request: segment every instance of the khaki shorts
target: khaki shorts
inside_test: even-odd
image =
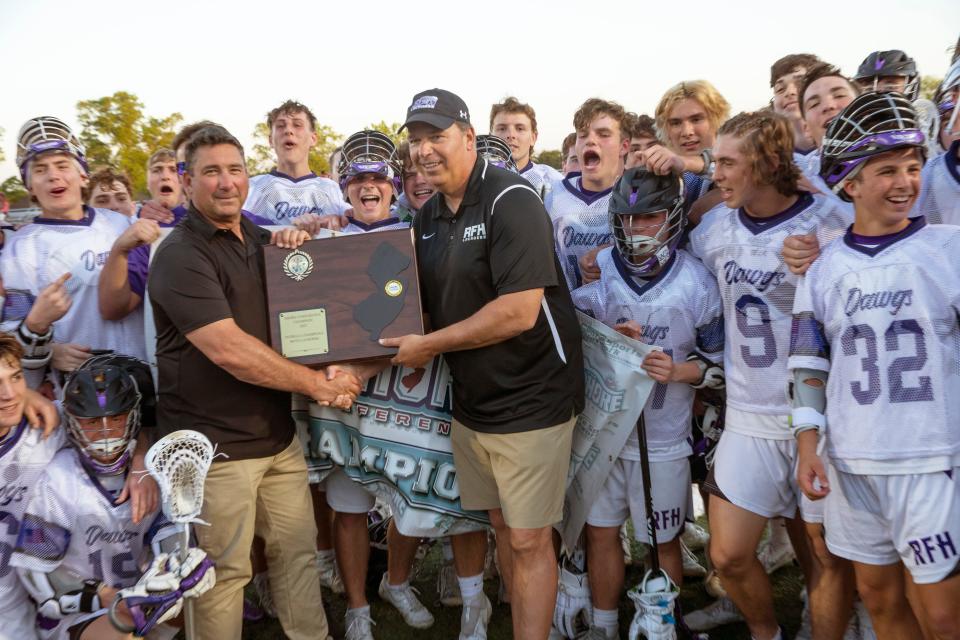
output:
[[[562,520],[564,498],[570,458],[572,438],[576,416],[565,422],[548,428],[509,434],[489,434],[476,432],[454,419],[451,438],[462,507],[472,510],[502,509],[504,519],[508,527],[536,529],[550,526]]]

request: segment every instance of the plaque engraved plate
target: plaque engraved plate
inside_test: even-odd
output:
[[[280,312],[278,316],[281,345],[281,354],[285,357],[291,358],[295,357],[321,355],[329,352],[329,348],[326,315],[325,309],[318,308],[295,311]]]

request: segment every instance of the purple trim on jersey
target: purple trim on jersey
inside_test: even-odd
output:
[[[81,467],[90,479],[96,488],[107,501],[111,508],[116,508],[122,506],[122,504],[115,504],[116,497],[120,494],[115,494],[105,489],[99,481],[96,471],[90,466],[90,462],[86,460],[84,455],[75,449],[74,452],[78,457]],[[126,469],[123,473],[126,479],[129,469]],[[123,457],[127,457],[128,452],[124,452]]]
[[[179,205],[170,211],[174,217],[173,221],[168,223],[162,222],[158,223],[159,226],[163,228],[174,227],[186,216],[188,209],[183,205]]]
[[[534,165],[534,163],[528,159],[528,163],[527,164],[524,168],[520,169],[518,169],[519,174],[523,174],[533,169]]]
[[[823,323],[817,320],[812,312],[804,311],[793,315],[789,351],[790,356],[801,356],[818,358],[830,360],[830,344],[826,337]]]
[[[347,218],[350,223],[365,231],[372,231],[390,225],[403,223],[400,219],[394,216],[375,222],[368,224],[348,216]]]
[[[7,435],[0,443],[0,459],[13,448],[20,439],[26,428],[27,422],[25,416],[15,428],[14,427],[13,433]]]
[[[772,216],[763,218],[755,217],[748,214],[743,207],[738,209],[738,215],[741,222],[752,234],[757,235],[777,226],[799,214],[814,202],[813,196],[808,192],[800,192],[798,199],[795,203],[783,211]]]
[[[645,281],[643,285],[638,282],[636,277],[631,274],[628,267],[624,262],[619,253],[615,250],[611,250],[613,261],[621,277],[627,284],[637,295],[642,297],[645,293],[660,282],[670,271],[673,266],[676,262],[676,252],[673,253],[668,261],[655,276]]]
[[[283,173],[275,169],[274,169],[269,172],[269,174],[275,177],[282,178],[291,182],[296,183],[318,177],[313,171],[306,175],[296,178]]]
[[[59,525],[46,521],[28,512],[23,515],[15,547],[15,552],[47,561],[59,561],[66,555],[72,535],[69,530]]]
[[[846,245],[850,248],[872,257],[896,243],[907,238],[926,226],[926,222],[924,216],[918,216],[910,219],[909,224],[902,230],[896,233],[879,236],[865,236],[853,233],[853,224],[849,227],[843,238]]]
[[[84,215],[82,219],[78,220],[50,219],[40,216],[33,219],[33,223],[54,226],[91,226],[95,218],[95,209],[86,205],[83,206]]]
[[[951,144],[945,155],[944,162],[949,173],[958,184],[960,184],[960,170],[958,170],[958,155],[960,155],[960,138]]]
[[[574,187],[572,183],[576,177],[580,177],[579,173],[575,174],[571,174],[570,178],[564,179],[562,183],[570,193],[585,203],[589,205],[606,196],[612,192],[612,187],[598,192],[588,190],[583,188],[582,185]]]
[[[795,153],[804,157],[808,156],[816,150],[816,146],[806,150],[802,150],[795,147],[794,152]]]
[[[277,224],[274,221],[245,210],[242,210],[241,213],[243,216],[255,224],[259,226],[267,226]]]
[[[128,265],[127,274],[129,286],[131,291],[141,297],[141,299],[145,297],[145,290],[149,269],[149,263],[151,252],[151,245],[142,245],[133,249],[128,255]]]

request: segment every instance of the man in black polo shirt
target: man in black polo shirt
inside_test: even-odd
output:
[[[434,331],[424,336],[410,335],[383,341],[400,349],[393,362],[416,368],[441,352],[445,355],[453,374],[453,449],[463,507],[487,510],[497,532],[501,571],[512,597],[514,638],[546,639],[556,598],[557,568],[551,541],[551,525],[560,521],[575,417],[583,409],[583,366],[578,322],[555,254],[551,223],[538,195],[523,178],[492,166],[477,156],[468,110],[462,99],[447,91],[434,89],[415,95],[405,122],[414,163],[438,191],[423,207],[414,222],[422,296]]]
[[[155,317],[159,374],[158,420],[162,432],[190,428],[206,434],[228,458],[213,464],[205,482],[205,500],[201,518],[211,525],[195,528],[201,547],[217,559],[218,585],[197,601],[196,621],[197,639],[241,638],[243,589],[251,575],[249,552],[254,532],[265,540],[274,602],[286,637],[325,640],[328,636],[314,554],[316,532],[305,464],[290,412],[290,391],[305,394],[320,402],[348,408],[360,389],[358,380],[349,373],[314,371],[280,357],[265,342],[269,334],[263,289],[261,245],[271,242],[271,234],[240,215],[249,186],[241,144],[221,126],[200,129],[187,141],[184,186],[191,203],[189,213],[158,248],[149,275],[149,291]],[[276,245],[297,246],[308,236],[304,231],[286,230],[277,234]]]

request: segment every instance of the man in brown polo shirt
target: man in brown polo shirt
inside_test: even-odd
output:
[[[322,403],[348,408],[361,389],[355,376],[332,367],[318,372],[284,359],[267,346],[268,329],[260,245],[271,243],[271,234],[240,215],[249,186],[241,144],[221,126],[211,126],[197,131],[186,144],[186,172],[182,180],[190,202],[189,213],[157,250],[150,271],[148,288],[155,315],[160,398],[157,417],[162,432],[191,428],[207,435],[227,457],[214,463],[207,477],[202,519],[211,524],[195,528],[202,548],[217,559],[218,585],[196,603],[197,639],[241,638],[243,588],[251,576],[249,552],[254,532],[265,540],[274,602],[286,636],[295,639],[326,639],[328,635],[315,562],[316,532],[304,458],[290,413],[290,392],[302,393]],[[277,233],[273,240],[280,246],[296,246],[309,236],[293,229]]]

